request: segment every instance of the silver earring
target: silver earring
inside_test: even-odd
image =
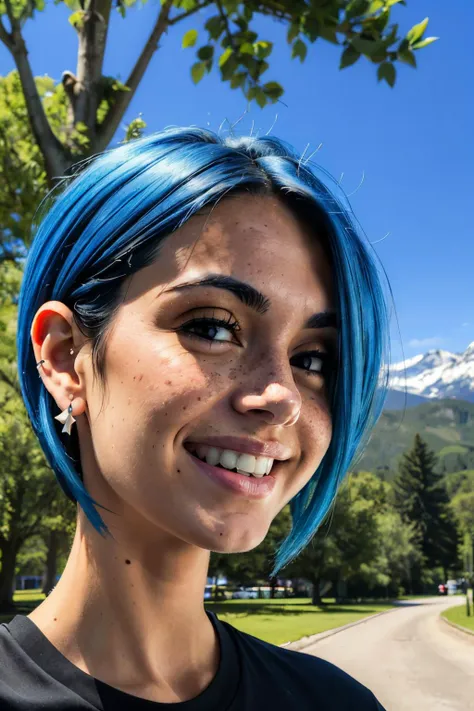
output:
[[[36,365],[37,368],[39,368],[45,361],[46,363],[45,359],[41,359]],[[69,352],[72,356],[74,354],[74,350],[72,347]],[[39,373],[39,377],[41,378],[41,376]]]
[[[77,421],[75,419],[72,415],[72,404],[69,404],[68,408],[63,411],[57,416],[53,418],[65,425],[62,430],[63,434],[65,432],[70,435],[71,433],[71,428],[73,423]]]

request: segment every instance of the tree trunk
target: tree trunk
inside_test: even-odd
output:
[[[317,606],[321,606],[322,602],[322,600],[320,594],[320,586],[321,580],[320,578],[316,578],[316,579],[312,581],[313,585],[312,604],[313,605]]]
[[[51,530],[49,534],[47,558],[46,563],[46,572],[44,584],[42,593],[43,592],[47,597],[54,587],[56,582],[57,566],[57,559],[59,544],[59,535],[57,531]]]
[[[2,564],[0,572],[0,611],[10,611],[14,609],[13,596],[14,579],[15,573],[16,561],[19,545],[13,541],[5,541],[2,545]]]
[[[275,578],[272,578],[270,582],[271,589],[270,592],[270,598],[273,599],[275,598],[275,590],[277,582]]]

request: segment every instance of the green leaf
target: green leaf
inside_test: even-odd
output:
[[[417,66],[416,62],[416,58],[412,50],[408,47],[398,51],[397,55],[400,60],[401,61],[415,68]]]
[[[233,53],[233,49],[229,46],[220,57],[218,63],[219,67],[221,67],[228,61],[230,57]]]
[[[198,58],[203,61],[208,60],[213,58],[214,51],[214,47],[211,45],[205,45],[200,48],[197,53]]]
[[[396,71],[393,63],[389,62],[383,62],[379,67],[377,72],[377,76],[379,81],[384,80],[392,87],[394,86],[396,77]]]
[[[241,54],[246,54],[253,55],[254,53],[254,45],[249,42],[245,42],[241,44],[239,49]]]
[[[368,11],[368,14],[373,14],[384,7],[384,0],[373,0],[370,4]]]
[[[377,18],[373,20],[373,24],[377,31],[381,33],[384,31],[387,25],[390,18],[390,13],[388,10],[381,13]]]
[[[262,108],[266,105],[267,101],[267,99],[265,93],[261,90],[263,89],[259,89],[256,96],[256,100],[259,106]]]
[[[406,37],[410,44],[411,45],[415,43],[420,40],[423,35],[425,31],[429,21],[427,16],[422,22],[412,27],[407,34]]]
[[[300,31],[300,28],[298,23],[291,22],[287,35],[287,39],[288,43],[292,43],[294,39],[296,39]]]
[[[83,26],[84,22],[84,18],[85,12],[82,10],[78,10],[71,14],[68,19],[69,23],[77,30],[80,30]]]
[[[218,39],[222,32],[224,28],[223,24],[222,19],[218,14],[208,19],[205,24],[205,28],[209,33],[210,39]]]
[[[125,91],[123,92],[131,91],[130,87],[127,86],[118,80],[115,80],[112,85],[112,90],[115,91]]]
[[[192,79],[195,84],[199,83],[205,74],[206,66],[204,62],[197,62],[192,65],[191,69],[191,73]]]
[[[350,44],[343,52],[341,57],[339,69],[342,69],[352,65],[360,58],[361,54]]]
[[[301,39],[297,39],[293,45],[292,52],[292,58],[299,57],[302,63],[306,57],[307,53],[307,47],[305,43]]]
[[[351,41],[352,46],[360,53],[366,55],[370,57],[378,52],[383,48],[384,42],[382,39],[376,40],[363,39],[360,37],[354,37]]]
[[[245,82],[246,76],[247,76],[245,72],[240,72],[235,74],[232,78],[230,82],[230,85],[232,89],[238,88],[243,86]]]
[[[195,29],[190,29],[184,34],[182,41],[182,48],[186,48],[194,46],[196,44],[198,36],[198,31]]]
[[[233,53],[221,68],[221,76],[224,81],[230,80],[238,68],[239,64],[236,57]],[[248,56],[247,54],[243,56]]]
[[[413,44],[412,43],[412,48],[413,50],[417,50],[429,45],[439,39],[438,37],[429,37]]]
[[[319,32],[319,36],[323,39],[337,45],[340,43],[337,37],[337,25],[322,25]]]
[[[262,88],[265,94],[273,101],[277,101],[282,95],[284,91],[281,85],[278,82],[272,81],[264,84]]]
[[[253,85],[248,91],[247,96],[248,100],[250,101],[255,99],[260,107],[262,108],[267,104],[267,99],[264,92],[261,87]]]
[[[268,57],[271,53],[273,48],[273,43],[266,41],[259,41],[254,44],[254,51],[259,59],[264,59]]]
[[[368,11],[370,6],[370,0],[351,0],[346,7],[346,17],[349,19],[365,15]]]

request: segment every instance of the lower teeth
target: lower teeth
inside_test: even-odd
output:
[[[239,470],[235,468],[231,470],[227,468],[222,466],[221,464],[216,464],[218,465],[213,465],[225,470],[230,471],[234,473],[238,473],[242,475],[248,476],[249,477],[258,478],[260,477],[255,477],[254,474],[249,473],[242,470]],[[196,452],[194,456],[197,456]],[[201,461],[205,461],[207,460],[203,460]]]
[[[253,477],[255,478],[254,475],[247,472],[242,471],[235,468],[231,470],[226,468],[219,464],[215,466],[217,466],[218,467],[234,473],[238,473],[242,475]]]

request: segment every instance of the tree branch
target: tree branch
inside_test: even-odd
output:
[[[129,88],[129,91],[123,92],[119,92],[116,101],[107,114],[97,133],[97,140],[94,146],[94,152],[99,152],[105,149],[112,139],[125,112],[129,105],[157,47],[159,41],[167,28],[169,20],[169,14],[174,0],[165,0],[162,6],[158,17],[154,27],[142,51],[133,68],[125,85]]]
[[[44,157],[49,181],[55,176],[63,174],[68,164],[65,150],[54,134],[47,119],[41,99],[39,95],[28,58],[28,53],[19,22],[14,16],[10,0],[4,0],[12,29],[10,36],[11,41],[8,47],[14,59],[20,78],[31,128],[37,143]]]
[[[112,0],[91,0],[90,6],[84,16],[83,25],[78,29],[79,41],[77,67],[74,85],[72,89],[74,95],[70,98],[73,110],[73,123],[82,122],[88,126],[90,136],[93,141],[96,124],[97,109],[100,102],[100,84],[112,4]]]
[[[2,41],[5,46],[11,51],[12,45],[11,41],[11,37],[7,30],[0,19],[0,41]]]
[[[14,378],[10,378],[4,370],[0,369],[0,381],[6,384],[14,390],[17,394],[21,396],[21,390],[18,382]]]
[[[236,47],[229,24],[228,17],[225,13],[224,9],[220,0],[216,0],[216,4],[218,8],[222,21],[224,22],[226,35],[234,51],[236,51]]]
[[[205,0],[204,2],[192,9],[178,15],[177,15],[168,21],[168,25],[172,26],[185,19],[193,15],[200,10],[205,8],[212,4],[214,4],[214,0]]]

